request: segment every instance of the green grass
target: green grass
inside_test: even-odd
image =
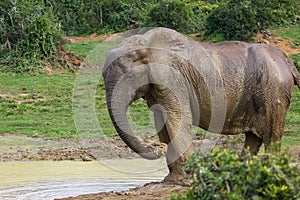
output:
[[[300,25],[296,25],[298,26],[292,26],[280,28],[272,29],[271,28],[270,32],[276,35],[284,37],[291,40],[292,44],[292,47],[296,47],[296,44],[300,45]]]
[[[290,40],[291,42],[291,47],[294,48],[300,48],[300,24],[298,24],[298,25],[286,27],[279,28],[268,30],[272,33],[276,35],[281,36]],[[298,54],[293,54],[289,56],[292,58],[292,59],[298,70],[300,71],[300,55]]]
[[[75,78],[75,74],[68,73],[66,74],[52,74],[54,75],[41,74],[33,76],[27,75],[21,75],[13,76],[6,74],[0,75],[0,132],[11,133],[19,133],[29,135],[39,134],[54,138],[75,138],[83,135],[78,136],[73,117],[72,98],[72,94]],[[115,135],[116,133],[109,116],[106,105],[104,84],[102,78],[100,78],[96,93],[96,114],[103,132],[98,129],[92,129],[84,133],[86,137],[104,134],[107,136]],[[138,100],[131,105],[128,112],[129,119],[135,133],[150,132],[153,130],[153,118],[143,100]]]
[[[74,79],[74,75],[66,73],[67,74],[63,74],[45,75],[47,74],[33,76],[27,75],[21,75],[13,76],[4,74],[0,75],[0,132],[9,132],[25,134],[29,135],[40,134],[46,135],[50,137],[72,137],[76,131],[72,117],[72,109],[71,98]]]
[[[295,85],[292,95],[292,99],[287,115],[286,119],[285,134],[283,138],[283,146],[287,146],[300,145],[300,91]]]
[[[69,43],[64,45],[64,48],[69,51],[78,55],[84,58],[94,49],[95,49],[96,46],[102,42],[103,41],[90,41],[92,42],[76,43]]]

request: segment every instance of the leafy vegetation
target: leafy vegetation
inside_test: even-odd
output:
[[[271,26],[283,24],[287,21],[295,21],[299,7],[299,0],[283,1],[277,1],[271,0],[261,1],[251,0],[253,1],[245,0],[229,0],[228,2],[219,4],[217,8],[212,11],[207,20],[208,26],[206,35],[216,35],[220,34],[227,40],[245,40],[243,41],[251,40],[254,35],[260,30],[266,29]]]
[[[47,65],[56,58],[57,52],[57,47],[60,42],[62,33],[56,16],[55,16],[50,7],[46,6],[43,1],[34,1],[24,0],[16,1],[4,0],[0,2],[0,67],[5,70],[17,72],[29,72],[36,71],[40,68]]]
[[[289,1],[275,0],[258,1],[254,0],[225,0],[219,1],[179,0],[164,0],[160,1],[154,0],[145,1],[139,0],[76,0],[72,1],[68,0],[45,0],[41,1],[33,0],[24,0],[16,1],[4,0],[0,4],[0,71],[11,71],[17,73],[28,72],[30,73],[38,71],[45,66],[60,65],[59,51],[63,42],[62,37],[63,34],[72,35],[83,35],[95,32],[102,33],[118,32],[136,28],[153,27],[162,26],[174,29],[184,33],[206,33],[205,37],[219,38],[215,41],[224,40],[249,40],[258,30],[267,28],[273,25],[293,23],[297,23],[297,15],[299,15],[299,0],[293,0]]]
[[[187,169],[185,169],[190,175],[192,181],[190,189],[184,195],[174,196],[170,199],[175,200],[200,199],[214,200],[223,199],[239,200],[240,199],[272,199],[276,200],[287,199],[295,200],[300,198],[300,177],[296,162],[286,153],[281,154],[277,153],[272,154],[268,153],[262,153],[259,157],[255,156],[252,159],[249,153],[247,153],[241,159],[237,152],[233,150],[214,149],[212,153],[207,155],[202,155],[199,153],[194,154],[189,160]]]

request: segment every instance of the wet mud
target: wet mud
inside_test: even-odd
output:
[[[29,188],[19,188],[11,191],[13,196],[21,191],[20,196],[27,192],[33,196],[46,195],[46,191],[51,190],[53,193],[60,192],[70,186],[70,179],[67,178],[70,168],[74,167],[76,176],[80,179],[79,186],[72,178],[73,189],[75,183],[77,191],[61,199],[128,199],[168,199],[174,193],[183,193],[187,188],[180,185],[172,185],[161,183],[167,171],[165,160],[161,161],[155,168],[151,165],[158,161],[152,161],[144,160],[150,165],[135,163],[134,160],[143,160],[139,156],[126,146],[124,142],[119,137],[107,138],[82,138],[78,140],[50,140],[46,138],[37,136],[32,137],[16,134],[0,134],[0,164],[7,164],[17,167],[18,163],[27,165],[14,170],[15,174],[8,174],[8,170],[1,170],[8,180],[12,180],[14,176],[17,180],[28,180],[40,178],[45,181],[52,178],[58,178],[49,184],[29,185]],[[119,176],[111,177],[104,180],[96,179],[91,180],[91,177],[102,177],[107,175],[107,171],[91,169],[92,163],[101,163],[109,167],[115,172],[126,174],[126,178],[130,177],[132,170],[136,173],[134,178],[125,180]],[[241,136],[221,136],[215,146],[220,146],[230,148],[234,145],[238,148],[241,148],[243,139]],[[195,134],[194,139],[196,149],[200,147],[203,142],[204,136]],[[118,185],[120,180],[124,185],[118,189],[111,187],[111,191],[103,190],[103,186]],[[52,171],[48,169],[57,169],[61,165],[59,169],[64,174],[53,176],[48,174]],[[29,169],[34,173],[28,173],[33,177],[23,177],[25,171],[21,174],[20,168],[25,169]],[[34,163],[49,166],[35,169],[34,166],[26,166]],[[97,187],[94,193],[89,190],[85,190],[85,186],[92,187]],[[38,174],[34,174],[40,170],[42,170],[40,174],[45,173],[42,179]],[[43,197],[43,199],[54,199],[50,198]],[[13,181],[13,183],[18,183],[18,181]],[[92,161],[90,162],[81,162],[83,161]],[[7,169],[13,169],[11,166]],[[47,173],[44,172],[47,168]],[[234,143],[231,141],[238,141]],[[126,188],[133,188],[128,190]],[[56,197],[63,197],[66,195]],[[131,172],[128,168],[132,169]]]

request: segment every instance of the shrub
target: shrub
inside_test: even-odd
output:
[[[206,19],[207,17],[217,5],[215,4],[211,4],[207,2],[203,1],[198,1],[176,0],[165,0],[161,1],[157,1],[160,2],[153,5],[148,14],[147,26],[158,27],[165,27],[177,30],[178,31],[186,33],[194,33],[202,31],[206,29]]]
[[[0,67],[4,68],[7,70],[17,72],[29,72],[36,71],[38,68],[55,59],[57,52],[57,46],[61,39],[60,26],[50,7],[48,7],[41,1],[24,0],[14,1],[5,0],[0,3],[0,49]]]
[[[234,0],[229,1],[231,2],[220,4],[212,13],[207,19],[208,23],[208,29],[206,34],[210,35],[220,33],[223,35],[226,40],[249,40],[258,30],[256,23],[256,18],[254,10],[251,7],[251,3],[248,1]]]
[[[146,22],[148,6],[151,4],[141,0],[72,0],[49,0],[53,6],[54,11],[62,23],[62,27],[64,31],[67,35],[83,35],[90,34],[95,32],[100,33],[117,32],[127,30],[131,28],[136,28],[143,25]]]
[[[150,10],[149,15],[148,25],[150,26],[157,27],[155,26],[161,27],[165,27],[181,31],[186,32],[186,31],[188,24],[189,14],[190,14],[186,4],[183,2],[179,0],[161,0],[163,1],[159,1],[159,3],[154,5],[152,9]]]
[[[184,195],[178,196],[174,196],[170,199],[176,200],[193,199],[205,199],[209,200],[228,199],[234,200],[243,199],[280,199],[300,199],[300,176],[296,164],[292,162],[290,155],[277,153],[275,154],[263,153],[260,157],[254,156],[252,159],[248,152],[243,158],[242,162],[237,152],[233,150],[215,149],[212,153],[205,156],[201,155],[198,153],[192,156],[188,163],[188,167],[186,170],[192,176],[192,183],[190,188]]]
[[[187,30],[185,30],[185,32],[190,33],[204,32],[206,29],[207,24],[206,22],[207,18],[216,7],[217,9],[218,5],[216,4],[211,4],[207,2],[203,1],[197,1],[195,2],[191,2],[188,4],[187,4],[189,12],[189,17],[188,21]]]
[[[207,20],[208,26],[206,35],[217,34],[222,34],[226,40],[249,40],[260,30],[265,29],[271,26],[276,25],[280,25],[287,22],[295,22],[296,18],[299,13],[299,0],[292,0],[288,1],[284,0],[267,0],[263,1],[255,0],[230,0],[227,2],[218,4],[219,6],[216,10],[215,8]]]

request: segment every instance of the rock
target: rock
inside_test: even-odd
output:
[[[87,162],[92,161],[92,160],[93,159],[88,156],[84,156],[83,155],[82,160]]]

